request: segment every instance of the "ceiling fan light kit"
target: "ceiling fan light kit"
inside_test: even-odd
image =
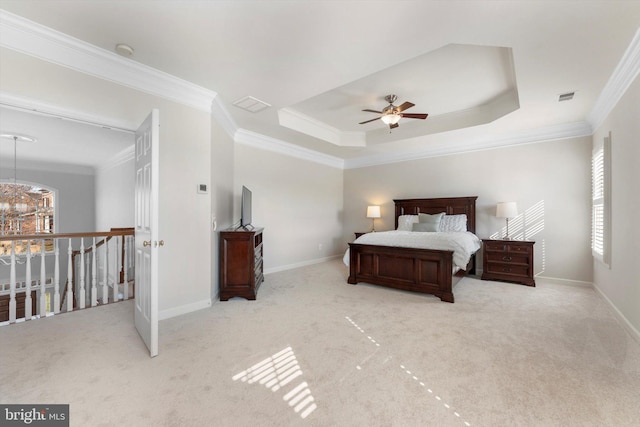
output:
[[[422,113],[403,113],[403,111],[416,105],[410,102],[405,102],[399,106],[392,105],[397,98],[396,94],[386,95],[385,100],[390,104],[381,111],[366,109],[362,111],[376,113],[381,115],[380,117],[362,122],[359,123],[362,124],[372,122],[379,119],[385,123],[391,129],[398,127],[398,123],[401,118],[427,119],[428,114]]]
[[[397,124],[402,116],[399,114],[392,112],[391,113],[387,113],[382,116],[381,115],[381,119],[385,124],[389,125],[393,124]]]

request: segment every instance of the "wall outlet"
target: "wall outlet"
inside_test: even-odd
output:
[[[322,243],[319,243],[318,246],[318,251],[322,251],[323,247]]]

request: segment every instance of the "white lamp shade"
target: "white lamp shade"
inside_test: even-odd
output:
[[[516,202],[501,202],[497,204],[496,211],[496,217],[503,218],[513,218],[518,215],[517,204]]]
[[[380,218],[381,216],[380,210],[380,206],[368,206],[367,211],[367,218]]]

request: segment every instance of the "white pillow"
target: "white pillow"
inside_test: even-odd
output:
[[[440,224],[440,232],[467,232],[467,218],[466,214],[459,214],[457,215],[446,215],[441,219]]]
[[[402,215],[398,217],[398,225],[397,230],[400,231],[412,231],[412,229],[413,223],[417,223],[419,222],[418,217],[418,215]]]

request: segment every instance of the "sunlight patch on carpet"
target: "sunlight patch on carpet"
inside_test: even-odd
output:
[[[278,391],[289,384],[295,379],[303,374],[291,347],[287,347],[232,377],[233,381],[241,381],[250,384],[257,383],[262,385],[274,392]],[[317,407],[313,397],[309,389],[307,382],[303,381],[283,395],[283,400],[288,403],[290,407],[304,419],[314,411]]]
[[[462,418],[462,416],[458,412],[453,410],[451,406],[447,403],[442,401],[442,398],[438,395],[434,393],[432,389],[426,387],[425,383],[418,378],[418,376],[413,373],[403,365],[399,365],[401,370],[403,370],[411,379],[417,383],[427,391],[436,400],[440,403],[447,409],[451,411],[455,417],[459,418],[464,425],[468,427],[472,425],[467,421]],[[363,329],[355,322],[349,317],[345,315],[345,319],[356,329],[365,335],[365,330]],[[381,347],[380,343],[371,336],[367,334],[367,339],[378,347]],[[356,367],[357,370],[361,370],[362,368],[359,364]]]

